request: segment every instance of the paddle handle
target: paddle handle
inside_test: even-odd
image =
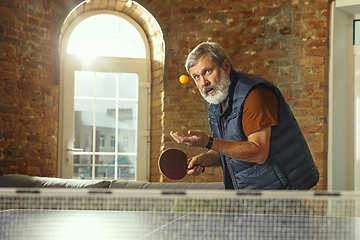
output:
[[[202,168],[202,172],[206,171],[205,170],[205,167],[203,166],[202,165],[203,170]],[[194,167],[198,166],[202,166],[200,165],[194,165]],[[194,168],[191,168],[187,170],[193,169]]]

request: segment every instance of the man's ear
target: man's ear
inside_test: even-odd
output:
[[[228,59],[224,59],[223,64],[222,62],[222,66],[225,71],[228,75],[230,75],[231,67],[230,61]]]

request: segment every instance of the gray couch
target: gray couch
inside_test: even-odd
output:
[[[224,186],[222,182],[208,182],[210,183],[198,182],[191,183],[185,182],[141,182],[137,181],[115,180],[84,180],[72,179],[50,178],[43,177],[29,176],[17,174],[8,174],[0,177],[0,187],[23,188],[92,188],[129,189],[224,189]]]

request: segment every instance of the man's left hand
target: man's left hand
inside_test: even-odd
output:
[[[171,131],[170,134],[171,136],[177,143],[185,145],[189,147],[202,147],[204,148],[207,144],[209,140],[209,136],[204,132],[200,130],[189,130],[188,133],[189,137],[186,137],[182,136],[177,132],[175,132]]]

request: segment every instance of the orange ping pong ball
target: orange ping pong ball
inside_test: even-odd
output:
[[[188,77],[185,75],[181,75],[179,79],[179,80],[182,84],[186,84],[188,81]]]

